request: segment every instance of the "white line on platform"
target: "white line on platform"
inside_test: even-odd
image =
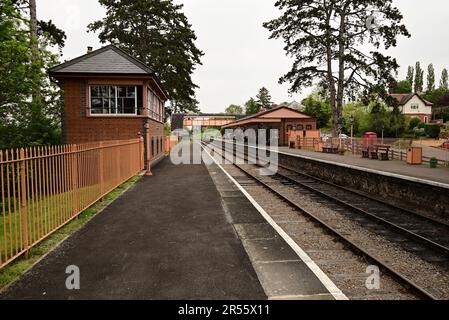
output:
[[[346,296],[332,281],[319,267],[297,243],[284,231],[256,201],[215,159],[204,147],[203,149],[214,162],[226,175],[239,189],[259,212],[264,218],[277,232],[316,276],[329,292],[337,300],[349,300]]]

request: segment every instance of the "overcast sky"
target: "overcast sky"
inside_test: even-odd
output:
[[[291,68],[291,60],[284,55],[282,40],[268,40],[269,32],[262,27],[262,23],[278,16],[279,12],[274,6],[275,0],[175,0],[176,3],[185,3],[184,11],[198,36],[197,46],[204,51],[203,65],[198,68],[193,77],[196,84],[200,86],[196,94],[202,112],[222,112],[230,104],[244,104],[250,97],[254,97],[263,85],[270,90],[274,102],[278,103],[295,100],[300,101],[309,93],[310,88],[292,96],[288,94],[289,84],[279,85],[277,80]],[[449,23],[449,2],[445,0],[393,0],[405,16],[405,23],[412,35],[411,39],[401,38],[398,47],[388,52],[397,58],[400,65],[400,78],[404,78],[408,66],[420,60],[426,69],[429,63],[434,63],[438,83],[443,66],[449,68],[449,43],[447,34]],[[66,46],[63,51],[63,59],[71,59],[85,53],[87,46],[101,47],[96,34],[87,33],[87,24],[103,17],[105,12],[96,0],[37,0],[39,19],[51,19],[67,33]]]

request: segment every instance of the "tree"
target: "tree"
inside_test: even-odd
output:
[[[240,115],[243,114],[243,108],[241,106],[232,104],[227,108],[226,107],[225,113],[230,114],[236,115]]]
[[[387,128],[386,127],[387,131],[386,135],[392,137],[398,138],[405,132],[407,125],[405,116],[400,110],[396,103],[393,107],[393,109],[389,112],[388,116],[389,120]]]
[[[424,80],[424,71],[421,67],[420,62],[416,62],[415,73],[414,90],[416,93],[420,93],[423,92]]]
[[[442,74],[440,82],[440,88],[447,89],[445,90],[449,90],[449,76],[448,71],[445,67],[442,72]]]
[[[333,115],[332,119],[334,135],[338,135],[342,128],[342,114],[345,96],[352,96],[359,92],[363,89],[364,93],[370,92],[374,83],[388,85],[393,79],[392,71],[396,71],[398,67],[396,60],[391,57],[383,55],[380,51],[381,46],[387,49],[396,46],[398,35],[411,36],[402,22],[403,17],[397,8],[392,5],[392,0],[369,0],[365,1],[355,0],[305,0],[301,1],[291,0],[278,0],[274,5],[284,12],[282,16],[263,25],[271,32],[270,38],[282,38],[286,44],[285,48],[287,54],[295,58],[291,71],[280,79],[281,83],[288,82],[292,84],[290,91],[295,92],[316,82],[324,82],[330,93],[330,103]],[[375,27],[373,12],[377,12],[384,25]],[[367,53],[365,49],[368,43],[374,48]]]
[[[39,32],[35,1],[20,1],[4,0],[0,5],[0,68],[2,76],[0,80],[0,142],[2,147],[15,147],[27,145],[48,144],[60,143],[60,130],[62,111],[61,91],[54,84],[50,83],[46,70],[58,63],[58,56],[50,52],[50,48],[54,42],[53,35],[43,29]],[[60,35],[64,40],[65,34],[54,25],[55,30],[60,30]]]
[[[261,110],[270,110],[272,107],[271,97],[268,90],[264,87],[262,87],[259,91],[258,95],[256,96],[257,102],[260,107]]]
[[[198,103],[195,97],[195,89],[199,87],[194,84],[191,76],[197,65],[201,65],[201,57],[205,54],[195,46],[196,36],[187,18],[182,11],[183,5],[175,5],[172,0],[98,0],[106,9],[106,17],[101,20],[91,23],[88,27],[88,31],[99,31],[99,38],[102,43],[110,42],[131,54],[149,66],[156,74],[167,91],[170,99],[172,113],[183,112],[198,112]]]
[[[408,93],[412,93],[413,88],[412,87],[412,86],[408,80],[404,80],[393,84],[391,89],[390,92],[391,93],[401,94]]]
[[[258,113],[262,110],[260,110],[260,105],[252,98],[251,97],[249,101],[245,103],[245,112],[247,116],[250,116]]]
[[[302,103],[305,107],[303,111],[306,114],[316,119],[317,119],[317,124],[318,128],[324,128],[328,126],[332,114],[329,102],[321,99],[319,97],[315,92],[308,96]]]
[[[410,83],[411,88],[413,88],[414,80],[414,68],[413,66],[409,66],[408,69],[406,80]]]
[[[435,89],[435,70],[433,64],[429,64],[428,68],[427,81],[427,91],[428,93],[432,93]]]

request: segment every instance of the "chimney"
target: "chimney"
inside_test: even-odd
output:
[[[89,46],[87,48],[87,52],[88,54],[92,52],[93,51],[93,47]]]

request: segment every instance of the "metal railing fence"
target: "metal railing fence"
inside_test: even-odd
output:
[[[123,141],[112,141],[70,145],[35,147],[5,150],[0,150],[0,174],[1,192],[0,215],[0,269],[22,255],[28,253],[29,249],[75,218],[84,210],[92,205],[118,186],[143,170],[144,165],[143,138]]]

